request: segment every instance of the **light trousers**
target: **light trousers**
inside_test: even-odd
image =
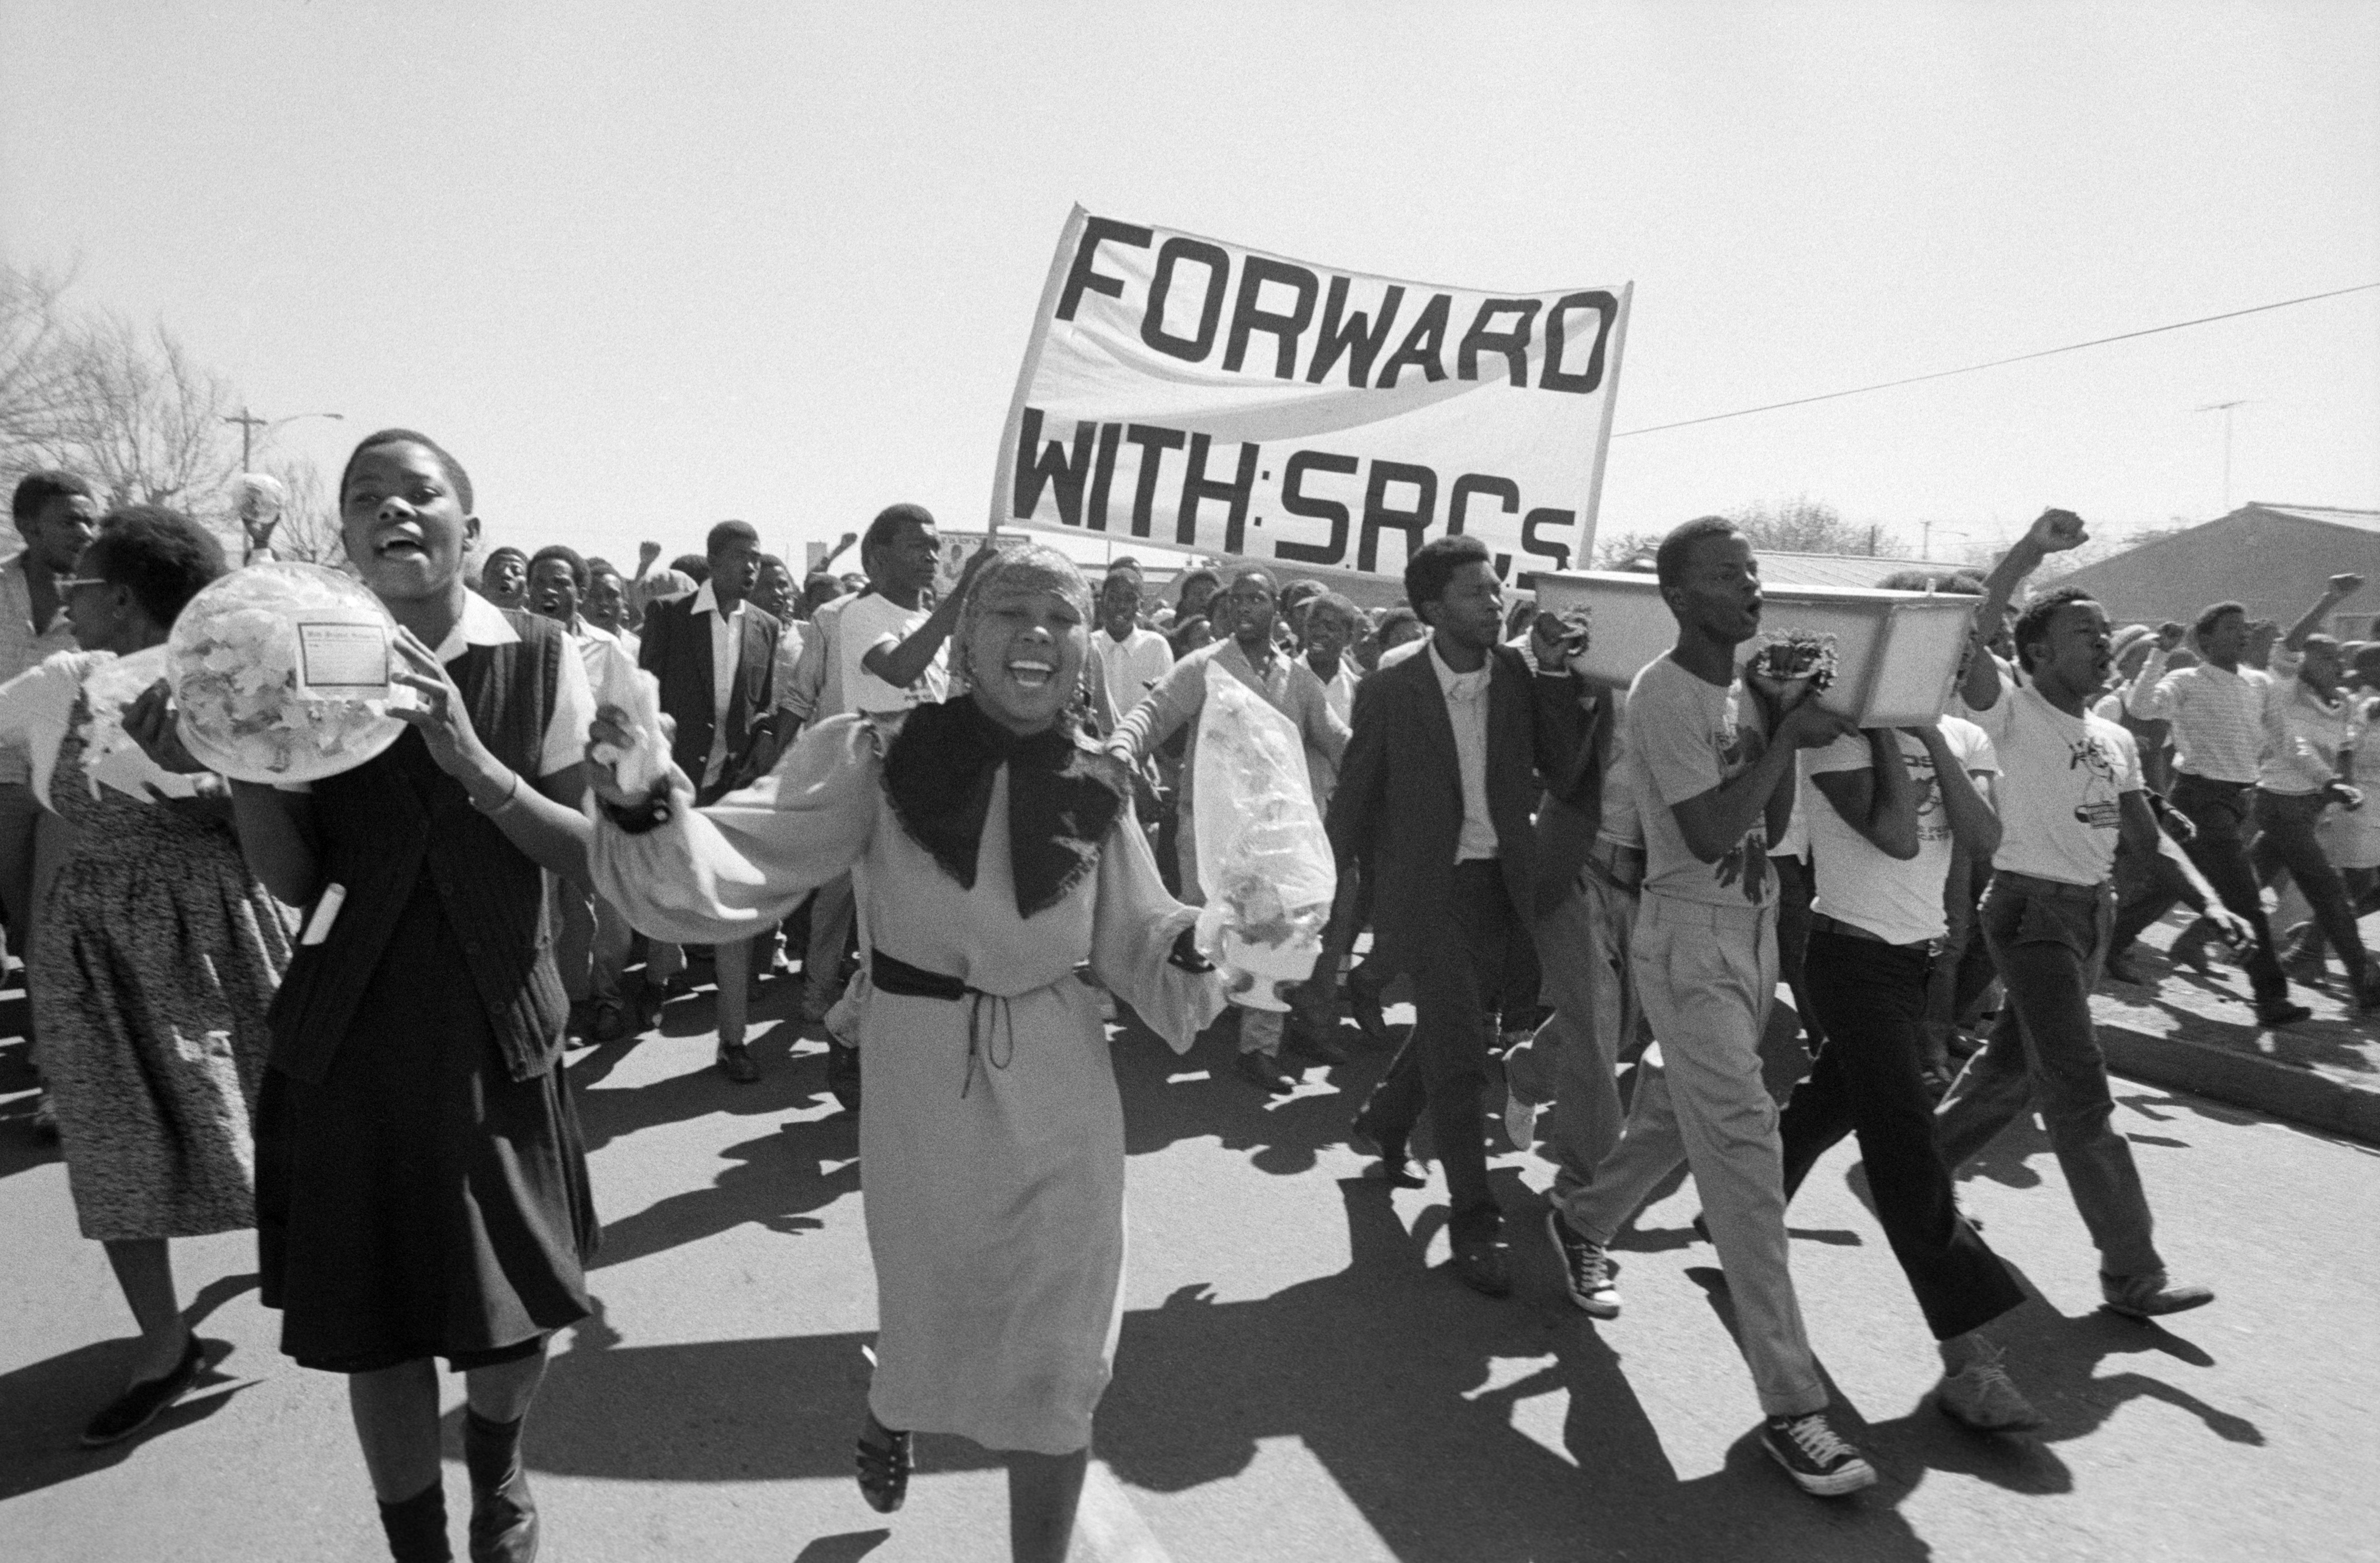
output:
[[[1778,1108],[1765,1083],[1759,1044],[1779,976],[1774,907],[1714,905],[1646,893],[1642,898],[1630,955],[1637,992],[1664,1059],[1666,1082],[1642,1082],[1620,1142],[1597,1169],[1589,1187],[1564,1206],[1564,1217],[1588,1240],[1608,1244],[1683,1155],[1694,1177],[1733,1303],[1739,1342],[1766,1414],[1802,1415],[1824,1408],[1829,1399],[1811,1350],[1790,1273]]]
[[[1621,1111],[1615,1078],[1620,1064],[1641,1053],[1648,1038],[1628,963],[1638,894],[1610,879],[1600,864],[1589,864],[1571,893],[1532,927],[1539,955],[1543,992],[1553,1010],[1529,1040],[1508,1052],[1505,1061],[1510,1087],[1529,1102],[1552,1104],[1544,1124],[1543,1144],[1557,1167],[1552,1200],[1566,1210],[1585,1193],[1597,1169],[1621,1136]]]

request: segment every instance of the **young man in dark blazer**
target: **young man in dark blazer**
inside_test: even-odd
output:
[[[1358,1148],[1377,1148],[1392,1178],[1402,1172],[1409,1133],[1427,1109],[1448,1182],[1455,1271],[1465,1283],[1491,1296],[1510,1291],[1509,1263],[1498,1205],[1488,1182],[1482,1103],[1508,947],[1526,936],[1536,897],[1531,814],[1543,787],[1594,815],[1601,770],[1591,762],[1591,712],[1564,660],[1575,651],[1550,618],[1540,618],[1528,658],[1501,643],[1502,594],[1486,546],[1474,537],[1437,538],[1415,553],[1405,570],[1407,599],[1433,633],[1418,650],[1368,676],[1356,689],[1351,733],[1327,822],[1341,873],[1341,915],[1351,913],[1356,866],[1372,878],[1371,910],[1377,947],[1415,980],[1418,1023],[1353,1125]],[[1336,974],[1325,969],[1316,980],[1325,997]]]
[[[751,781],[756,757],[771,752],[770,723],[776,706],[774,677],[780,626],[773,617],[747,600],[758,576],[759,536],[750,524],[731,519],[712,527],[706,541],[710,577],[695,593],[657,603],[646,614],[638,655],[639,665],[659,680],[661,708],[675,725],[672,758],[696,785],[698,804],[707,804]],[[715,947],[720,1038],[717,1063],[738,1084],[756,1082],[759,1073],[745,1045],[751,945],[744,942]],[[672,946],[656,946],[648,966],[648,977],[674,975],[684,957]]]

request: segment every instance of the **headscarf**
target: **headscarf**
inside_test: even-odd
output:
[[[1099,850],[1130,797],[1130,782],[1121,763],[1078,744],[1073,723],[1062,716],[1041,733],[1017,734],[985,714],[971,697],[961,696],[909,712],[887,751],[883,782],[896,818],[962,888],[972,890],[993,786],[1001,768],[1007,767],[1011,867],[1018,915],[1027,918],[1060,903],[1097,866]],[[960,613],[961,661],[985,603],[1021,592],[1052,591],[1073,603],[1087,626],[1091,606],[1090,588],[1071,561],[1047,545],[1028,544],[1003,551],[978,573]]]

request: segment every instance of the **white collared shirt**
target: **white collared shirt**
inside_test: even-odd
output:
[[[62,598],[47,626],[33,624],[30,582],[25,570],[26,554],[21,551],[0,565],[0,684],[19,677],[56,652],[78,649]],[[0,745],[0,784],[24,785],[34,779],[28,749],[19,745]]]
[[[1174,659],[1169,642],[1160,634],[1135,627],[1120,642],[1103,628],[1092,637],[1098,650],[1109,700],[1118,721],[1129,713],[1172,669]]]
[[[562,658],[553,700],[540,745],[538,777],[551,776],[582,761],[588,730],[593,720],[595,706],[583,658],[576,655]],[[501,646],[518,642],[521,637],[504,612],[474,592],[466,592],[462,615],[434,652],[442,663],[452,663],[472,646]]]
[[[1492,655],[1474,672],[1458,673],[1438,653],[1433,637],[1426,643],[1430,665],[1445,697],[1455,741],[1464,815],[1457,844],[1456,862],[1497,858],[1500,845],[1489,811],[1487,791],[1487,761],[1489,689],[1493,665]]]
[[[626,705],[636,670],[635,651],[616,634],[578,615],[565,627],[584,666],[591,695],[598,704]]]
[[[690,612],[695,614],[709,614],[713,669],[714,721],[719,732],[723,735],[735,677],[739,667],[741,621],[747,604],[740,600],[723,612],[720,609],[711,583],[706,580],[695,593]]]

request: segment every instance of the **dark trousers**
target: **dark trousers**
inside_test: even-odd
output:
[[[1963,1334],[2018,1305],[2025,1295],[1996,1255],[1954,1208],[1951,1180],[1936,1145],[1934,1106],[1922,1080],[1923,1026],[1931,963],[1926,948],[1866,941],[1818,927],[1808,938],[1805,987],[1826,1036],[1811,1074],[1797,1086],[1780,1119],[1785,1190],[1789,1200],[1819,1157],[1852,1132],[1856,1133],[1877,1217],[1931,1330],[1938,1340]]]
[[[1775,854],[1768,860],[1779,880],[1777,939],[1779,971],[1791,995],[1806,1049],[1815,1055],[1824,1045],[1825,1032],[1806,990],[1803,969],[1805,949],[1810,936],[1815,887],[1810,863],[1806,858]]]
[[[2177,778],[2170,802],[2196,826],[2197,839],[2185,849],[2227,907],[2249,922],[2256,941],[2245,963],[2253,993],[2260,1003],[2286,999],[2289,985],[2280,966],[2247,842],[2251,787],[2245,783],[2217,782],[2185,772]]]
[[[2354,912],[2340,877],[2331,865],[2314,832],[2325,802],[2321,794],[2280,794],[2256,788],[2252,812],[2259,830],[2252,859],[2259,883],[2270,883],[2286,868],[2308,901],[2329,946],[2338,953],[2356,994],[2365,987],[2366,963]]]
[[[2177,904],[2188,903],[2204,912],[2195,891],[2180,867],[2160,850],[2142,856],[2119,844],[2113,878],[2120,897],[2107,955],[2112,957],[2127,952],[2144,928],[2159,920]]]
[[[1402,1145],[1427,1109],[1451,1196],[1450,1236],[1458,1242],[1495,1235],[1500,1225],[1500,1210],[1488,1183],[1483,1114],[1488,1050],[1506,975],[1508,949],[1518,930],[1499,862],[1477,860],[1457,864],[1437,934],[1398,953],[1414,984],[1417,1022],[1358,1116],[1360,1125],[1386,1145]]]
[[[2003,976],[2007,997],[1990,1040],[1968,1063],[1937,1109],[1937,1133],[1943,1162],[1954,1171],[2036,1104],[2076,1205],[2100,1253],[2102,1272],[2125,1278],[2163,1269],[2152,1238],[2153,1220],[2128,1140],[2114,1128],[2111,1086],[2088,1004],[2112,925],[2111,891],[1998,873],[1981,908],[1981,926]]]
[[[1945,889],[1946,930],[1941,953],[1930,976],[1925,1020],[1930,1033],[1929,1058],[1940,1059],[1945,1052],[1953,1032],[1972,1026],[1988,990],[1998,976],[1977,925],[1979,903],[1992,876],[1989,858],[1978,863],[1955,846]]]

